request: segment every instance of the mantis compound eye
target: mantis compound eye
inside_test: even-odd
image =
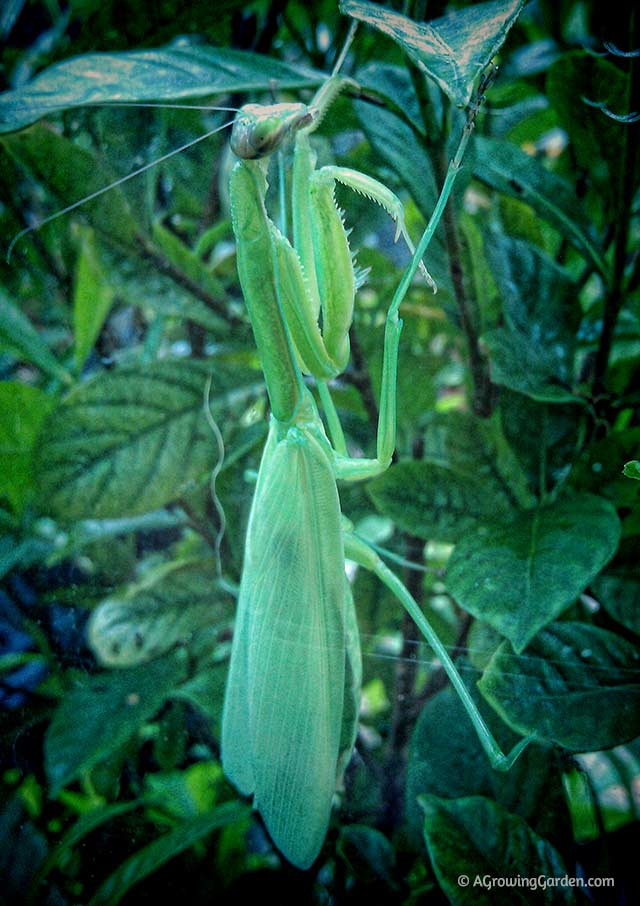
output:
[[[305,104],[296,103],[294,104],[257,105],[245,105],[239,112],[234,123],[230,141],[232,150],[239,158],[249,160],[265,157],[276,151],[291,134],[299,129],[311,124],[313,120],[313,114]]]

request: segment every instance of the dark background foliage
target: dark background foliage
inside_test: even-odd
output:
[[[282,861],[258,819],[224,779],[219,761],[219,722],[248,511],[266,427],[267,402],[237,279],[226,186],[230,164],[225,130],[19,240],[0,268],[0,831],[0,903],[140,903],[179,898],[194,904],[271,896],[278,902],[500,903],[531,902],[636,903],[640,759],[639,481],[623,464],[640,458],[640,269],[638,251],[638,139],[640,26],[632,4],[530,0],[510,33],[452,199],[427,259],[440,292],[415,283],[403,307],[397,460],[381,479],[340,489],[344,511],[366,537],[427,571],[395,566],[438,630],[504,747],[530,731],[539,737],[507,775],[492,771],[457,699],[413,624],[375,578],[358,569],[353,585],[364,653],[363,703],[358,738],[323,851],[310,872],[300,873]],[[268,96],[307,98],[334,61],[349,24],[332,2],[142,2],[7,0],[0,11],[3,42],[0,109],[0,234],[5,249],[19,231],[227,121],[228,114],[205,111],[86,106],[97,83],[143,101],[166,99],[230,106]],[[318,156],[377,175],[402,195],[415,237],[432,210],[465,116],[381,33],[362,25],[346,66],[361,87],[339,98],[317,135]],[[357,302],[349,370],[332,387],[351,449],[369,456],[374,447],[382,324],[406,257],[391,243],[393,228],[366,200],[338,190],[360,266],[373,269]],[[143,82],[117,66],[53,83],[46,102],[66,109],[49,114],[25,87],[36,74],[82,53],[162,49],[174,75]],[[456,883],[459,876],[615,878],[611,889],[490,890]],[[224,539],[209,477],[220,455],[202,404],[209,377],[211,406],[227,451],[215,488],[227,516]],[[399,10],[419,21],[476,4],[414,1]]]

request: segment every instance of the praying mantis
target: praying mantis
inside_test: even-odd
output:
[[[222,764],[228,778],[253,801],[276,845],[289,861],[303,870],[314,862],[326,836],[335,789],[355,742],[361,669],[358,634],[354,605],[345,572],[345,557],[375,573],[411,615],[442,664],[463,703],[494,768],[507,771],[531,739],[527,736],[505,756],[490,732],[443,645],[404,585],[341,514],[337,482],[366,480],[388,469],[396,442],[396,378],[402,322],[398,311],[445,207],[474,120],[469,120],[432,216],[386,313],[376,458],[350,458],[327,383],[345,370],[349,357],[349,335],[358,280],[341,214],[333,197],[337,181],[379,203],[396,221],[396,235],[406,234],[400,200],[381,183],[361,173],[332,166],[317,168],[310,138],[345,81],[334,71],[309,104],[245,105],[236,116],[230,144],[238,159],[230,177],[230,202],[239,277],[259,353],[271,407],[271,419],[249,519],[222,725]],[[287,142],[293,143],[291,203],[292,242],[276,227],[265,207],[269,158]],[[315,381],[328,428],[324,424],[304,374]]]

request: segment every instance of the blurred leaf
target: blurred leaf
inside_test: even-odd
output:
[[[43,422],[55,406],[57,400],[38,388],[23,383],[3,381],[0,385],[0,497],[6,497],[16,512],[22,512],[32,485],[32,465],[34,444]]]
[[[372,62],[357,70],[357,82],[362,88],[379,93],[409,119],[413,126],[424,134],[425,129],[419,103],[414,86],[409,73],[406,68],[382,62]]]
[[[484,482],[469,471],[423,460],[392,465],[386,472],[368,484],[367,491],[379,511],[394,520],[401,529],[426,540],[436,540],[455,543],[495,516],[508,516],[510,509],[507,496],[492,486],[490,490]]]
[[[224,290],[220,281],[193,251],[172,232],[160,223],[155,223],[153,227],[153,238],[171,262],[181,270],[196,285],[200,286],[215,298],[224,297]]]
[[[640,481],[640,461],[634,460],[625,464],[623,468],[623,474],[627,477],[635,479]]]
[[[514,654],[507,641],[496,652],[479,683],[482,693],[503,718],[523,735],[531,733],[576,752],[605,748],[623,743],[640,735],[640,649],[613,633],[587,624],[572,622],[556,622],[538,634],[521,656]]]
[[[88,640],[99,661],[107,667],[127,667],[145,662],[166,652],[178,642],[185,641],[201,626],[218,621],[225,615],[225,608],[220,599],[223,594],[216,588],[217,578],[213,563],[194,563],[169,562],[139,583],[130,587],[123,595],[109,598],[101,603],[93,612],[88,628]]]
[[[515,904],[568,904],[577,902],[574,889],[564,885],[541,887],[479,887],[473,883],[475,878],[510,878],[515,875],[535,879],[541,877],[563,879],[569,874],[560,854],[551,844],[533,832],[525,821],[488,799],[476,796],[453,800],[439,799],[433,796],[423,796],[420,801],[425,813],[424,834],[433,868],[445,894],[453,906],[511,906]],[[464,875],[469,883],[465,886],[457,882]]]
[[[84,230],[77,264],[73,305],[76,370],[80,372],[100,333],[114,301],[114,291],[105,269],[93,231],[89,229]]]
[[[390,841],[379,831],[364,825],[350,824],[341,829],[336,848],[338,854],[358,881],[370,884],[381,881],[385,886],[396,887],[393,877],[396,861],[396,853]]]
[[[148,364],[125,366],[99,374],[70,393],[45,425],[36,459],[36,469],[42,508],[64,520],[134,516],[162,506],[175,499],[188,484],[212,468],[217,454],[203,411],[204,390],[209,369],[200,363],[177,360],[165,360]]]
[[[619,571],[615,569],[605,574],[598,576],[591,584],[592,591],[601,605],[615,620],[640,636],[640,571]]]
[[[57,795],[64,786],[108,757],[136,733],[142,724],[153,716],[185,675],[187,658],[183,650],[172,655],[135,668],[87,676],[75,687],[68,691],[55,712],[45,738],[45,768],[53,796]]]
[[[71,376],[57,360],[30,321],[0,287],[0,349],[8,352],[20,361],[25,361],[35,365],[49,375],[66,383],[71,383]]]
[[[519,199],[529,205],[591,261],[598,272],[607,280],[609,271],[601,251],[591,238],[591,227],[586,214],[568,183],[542,166],[539,162],[512,143],[479,136],[475,139],[474,172],[476,177],[498,191]]]
[[[38,888],[47,876],[62,860],[72,852],[85,837],[107,822],[131,811],[141,807],[141,800],[129,801],[97,806],[78,818],[50,852],[38,870],[32,885],[32,893],[31,901],[36,899]]]
[[[486,251],[503,303],[505,326],[488,331],[483,338],[491,350],[491,371],[493,381],[542,401],[567,402],[575,400],[572,392],[575,333],[580,311],[575,289],[567,274],[542,252],[525,242],[495,235],[486,242]]]
[[[312,87],[324,80],[325,75],[304,67],[285,64],[270,57],[243,51],[199,45],[186,45],[184,41],[178,41],[164,49],[114,53],[99,53],[80,56],[55,64],[42,72],[26,86],[0,94],[0,131],[8,132],[19,129],[52,112],[93,103],[177,100],[231,92],[267,91],[275,86],[279,89]]]
[[[521,652],[538,632],[557,617],[572,603],[616,552],[620,534],[620,524],[614,507],[606,500],[590,495],[581,495],[521,513],[509,522],[493,520],[459,542],[448,563],[447,589],[461,607],[493,626],[511,641],[516,651]]]
[[[424,74],[434,79],[447,96],[458,106],[466,106],[471,99],[475,80],[502,46],[523,5],[525,0],[495,0],[462,9],[428,23],[418,23],[390,9],[360,0],[340,0],[340,9],[342,13],[363,21],[388,35],[399,44]]]
[[[607,751],[588,753],[579,756],[575,759],[580,765],[582,773],[587,775],[590,783],[583,783],[583,788],[576,793],[583,800],[571,805],[582,806],[582,814],[590,807],[591,812],[596,805],[601,821],[601,827],[594,815],[590,824],[582,820],[582,827],[576,827],[576,838],[579,842],[600,837],[602,826],[607,834],[638,821],[638,808],[637,779],[640,774],[640,740],[635,740],[627,745],[616,747]]]
[[[2,891],[0,895],[3,903],[23,903],[24,892],[28,887],[36,870],[46,856],[47,848],[46,838],[28,818],[24,804],[19,794],[4,799],[0,818],[0,838],[3,842],[0,852],[0,877],[2,877]]]
[[[602,57],[583,51],[574,51],[563,56],[555,62],[548,72],[546,86],[547,95],[569,135],[571,150],[578,164],[604,192],[599,195],[608,211],[615,203],[616,194],[614,190],[621,163],[624,131],[628,126],[616,122],[591,104],[601,104],[617,115],[628,114],[627,77],[620,68]]]
[[[164,864],[213,832],[245,818],[248,813],[248,807],[238,802],[230,802],[221,805],[208,812],[184,822],[135,853],[115,870],[101,885],[89,902],[87,906],[109,906],[120,901],[129,889],[154,872]]]
[[[167,771],[157,774],[148,774],[145,779],[146,800],[156,804],[164,812],[181,819],[190,819],[198,815],[208,813],[215,805],[217,798],[225,783],[221,765],[213,761],[204,761],[193,764],[182,770]]]
[[[38,125],[14,135],[4,136],[1,140],[10,155],[27,169],[33,177],[40,181],[66,205],[72,204],[84,197],[101,190],[114,181],[114,173],[100,162],[93,153],[44,125]],[[90,218],[96,229],[107,235],[119,245],[135,247],[139,231],[139,227],[121,187],[114,187],[95,200],[86,202],[82,208],[83,213]]]

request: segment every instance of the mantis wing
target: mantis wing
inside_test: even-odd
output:
[[[249,523],[235,634],[223,719],[222,752],[224,771],[245,795],[254,792],[254,802],[277,846],[293,864],[305,869],[314,861],[323,843],[328,826],[340,752],[345,680],[345,593],[344,554],[337,489],[330,457],[315,437],[303,427],[284,429],[274,422],[263,458]]]

